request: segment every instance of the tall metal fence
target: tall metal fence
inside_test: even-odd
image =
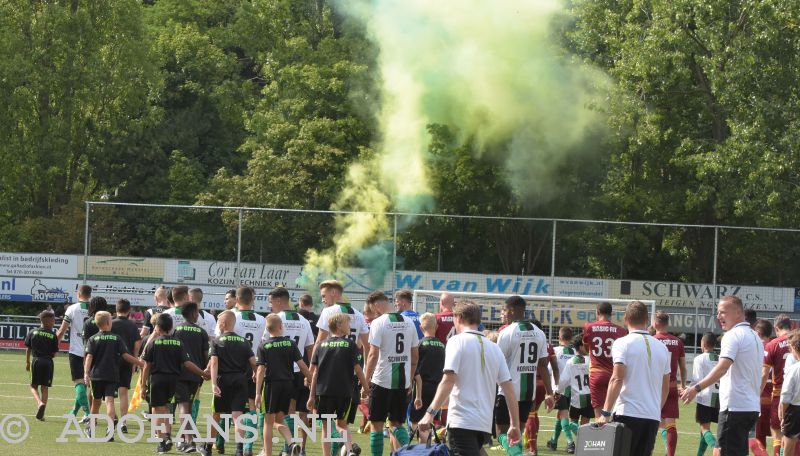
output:
[[[385,215],[389,224],[388,235],[366,253],[362,261],[378,263],[388,271],[407,270],[492,273],[550,276],[591,277],[612,279],[657,280],[700,283],[729,283],[770,286],[800,286],[800,229],[738,226],[518,217],[504,217],[390,212]],[[89,200],[86,204],[84,255],[84,274],[89,255],[134,255],[167,258],[188,258],[260,263],[303,264],[308,249],[324,250],[331,247],[337,217],[363,213],[330,210],[141,204]],[[120,225],[119,220],[131,220],[131,215],[142,224],[136,229]]]

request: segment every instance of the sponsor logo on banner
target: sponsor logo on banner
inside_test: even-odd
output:
[[[610,293],[614,298],[655,300],[658,307],[688,308],[714,308],[722,296],[729,295],[739,296],[746,308],[759,311],[788,312],[794,312],[794,289],[786,288],[744,286],[734,285],[719,285],[648,281],[622,281],[611,281]]]
[[[125,299],[129,300],[132,306],[147,307],[151,307],[155,305],[154,300],[154,294],[157,287],[160,286],[152,283],[138,282],[107,281],[95,280],[88,280],[87,285],[92,286],[93,296],[102,296],[112,305],[116,303],[119,299]],[[83,283],[77,280],[74,285],[75,291]]]
[[[166,260],[164,266],[164,272],[163,281],[170,283],[179,283],[201,285],[213,285],[234,288],[241,285],[270,289],[280,286],[293,287],[301,272],[302,266],[244,263],[212,261],[178,260]]]
[[[163,280],[164,272],[164,260],[160,259],[146,258],[142,258],[91,256],[88,261],[88,278],[98,280],[116,280],[131,281],[154,282],[159,283]]]
[[[77,278],[77,256],[73,255],[39,254],[13,253],[8,253],[2,252],[0,255],[0,275],[14,277],[37,277],[60,278]]]
[[[0,300],[11,301],[33,302],[72,303],[72,298],[70,285],[71,281],[52,279],[38,279],[7,277],[2,277],[0,280]]]
[[[549,277],[452,273],[436,272],[397,271],[396,276],[397,288],[422,289],[440,291],[533,295],[584,297],[603,297],[607,295],[608,289],[608,282],[603,279],[569,278],[557,277],[553,280]]]

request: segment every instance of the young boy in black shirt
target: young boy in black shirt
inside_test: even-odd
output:
[[[283,422],[284,417],[289,411],[295,388],[293,366],[297,365],[304,376],[309,379],[310,373],[295,342],[283,335],[283,325],[280,316],[276,314],[270,314],[267,318],[267,330],[270,336],[259,347],[257,354],[258,369],[256,373],[256,403],[266,413],[263,432],[264,454],[268,456],[272,456],[272,430],[274,426],[284,438],[289,445],[289,455],[300,453],[297,444],[291,442],[292,436],[291,431]]]
[[[53,311],[44,311],[39,314],[41,327],[30,331],[25,337],[26,355],[26,371],[31,372],[31,379],[30,388],[38,407],[36,415],[37,420],[44,421],[44,415],[48,397],[48,389],[52,384],[54,369],[53,358],[59,351],[58,341],[54,328],[55,317]],[[31,353],[34,357],[31,363]]]
[[[197,304],[192,302],[187,302],[182,305],[182,316],[185,322],[175,327],[174,337],[180,340],[189,355],[189,359],[201,369],[205,369],[207,365],[209,346],[209,337],[206,331],[198,325],[199,311]],[[199,391],[202,384],[203,378],[184,367],[177,382],[175,393],[175,401],[180,408],[180,414],[191,415],[196,424],[197,420],[193,405],[195,398],[199,397]],[[178,444],[178,451],[186,453],[194,452],[196,448],[193,442],[193,436],[190,434],[185,436],[186,441]]]
[[[343,433],[346,440],[345,444],[348,454],[353,454],[350,434],[347,424],[347,417],[352,404],[352,378],[354,369],[362,388],[362,396],[366,396],[369,386],[357,358],[358,349],[354,342],[347,337],[350,331],[350,316],[345,313],[336,313],[330,317],[328,321],[331,336],[322,341],[313,356],[312,364],[317,366],[313,373],[310,389],[310,397],[307,405],[309,410],[314,409],[320,414],[333,414],[337,415],[336,426],[339,431]],[[322,447],[324,456],[331,456],[331,443],[327,441],[332,431],[323,425],[322,433],[323,439]]]
[[[118,335],[111,333],[112,323],[111,314],[105,311],[99,311],[93,316],[99,330],[100,331],[89,339],[86,346],[86,355],[84,361],[85,382],[89,384],[90,379],[92,394],[91,413],[95,414],[99,412],[101,398],[105,401],[107,414],[110,419],[116,420],[114,405],[114,399],[117,394],[117,389],[119,382],[120,358],[133,365],[144,365],[141,361],[128,352],[128,348]],[[92,421],[89,425],[89,434],[93,436]]]
[[[108,304],[105,298],[97,296],[91,299],[88,306],[88,314],[84,321],[82,336],[85,344],[89,339],[100,331],[95,318],[97,313],[102,311],[109,312]]]
[[[116,305],[116,317],[112,322],[111,332],[118,335],[123,341],[133,356],[139,356],[141,345],[141,338],[139,329],[135,323],[128,318],[131,308],[130,302],[125,299],[120,299]],[[120,416],[124,416],[128,414],[129,406],[129,399],[128,394],[131,384],[133,369],[131,365],[127,363],[120,363],[118,392],[120,405]],[[122,433],[127,433],[127,428],[124,424],[121,429]]]
[[[236,321],[236,315],[231,311],[224,311],[219,315],[217,323],[219,337],[211,342],[209,354],[209,366],[214,398],[213,402],[214,420],[219,421],[221,413],[231,413],[234,421],[238,424],[237,418],[242,414],[248,401],[248,372],[254,371],[257,366],[255,357],[249,341],[233,332]],[[211,443],[202,446],[200,453],[206,456],[211,454]],[[237,443],[236,456],[244,456],[244,443]],[[236,425],[236,434],[240,437],[244,437],[244,432]],[[211,437],[215,437],[217,431],[212,426]]]
[[[154,414],[169,414],[168,404],[175,393],[177,383],[183,367],[196,375],[207,378],[206,374],[192,362],[184,345],[179,339],[169,335],[173,328],[173,320],[168,314],[160,313],[157,318],[154,332],[146,346],[142,357],[146,364],[140,377],[140,384],[144,392],[145,382],[149,382],[149,402]],[[168,421],[162,423],[157,419],[155,425],[163,424],[166,431],[161,434],[162,441],[158,445],[156,452],[163,455],[172,448],[171,433],[171,427]]]
[[[417,423],[422,419],[434,398],[438,385],[442,379],[445,359],[445,346],[436,336],[437,323],[435,314],[425,313],[420,318],[420,325],[424,335],[419,344],[419,359],[414,380],[414,405],[410,414],[410,420],[413,428],[417,428]],[[419,437],[422,442],[426,441],[428,432],[421,430]]]

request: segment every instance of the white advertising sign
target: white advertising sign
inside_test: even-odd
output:
[[[655,300],[657,307],[682,308],[698,308],[713,309],[723,295],[737,295],[743,302],[745,308],[768,312],[794,312],[794,289],[788,288],[729,285],[694,284],[674,282],[610,280],[609,294],[611,298],[632,299],[642,299]]]
[[[240,285],[247,285],[256,288],[274,288],[278,286],[294,286],[297,279],[300,275],[302,267],[294,265],[285,265],[242,263],[238,266],[236,262],[185,260],[165,260],[164,269],[164,282],[171,283],[203,286],[212,285],[234,288]]]
[[[1,252],[0,255],[0,275],[12,277],[68,278],[77,278],[77,271],[78,257],[74,255],[42,254],[12,253]]]
[[[74,285],[75,280],[14,277],[0,276],[0,301],[40,302],[59,303],[69,303],[74,302],[75,298],[73,283]]]
[[[507,294],[560,296],[583,297],[603,297],[608,295],[608,282],[603,279],[569,278],[557,277],[553,279],[549,277],[537,276],[456,273],[438,272],[398,271],[396,275],[397,288],[423,289],[432,290]]]

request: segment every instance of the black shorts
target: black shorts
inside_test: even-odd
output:
[[[408,402],[408,395],[406,389],[388,389],[372,383],[368,402],[369,414],[369,420],[375,422],[383,422],[388,418],[390,422],[395,422],[404,423],[406,419],[406,414]]]
[[[614,415],[613,422],[623,423],[631,432],[631,446],[629,455],[652,455],[656,437],[660,423],[660,419],[655,420],[651,419]]]
[[[123,361],[120,366],[119,371],[119,380],[118,387],[123,388],[130,389],[131,382],[133,373],[133,367],[128,363]]]
[[[787,408],[784,414],[784,418],[781,424],[781,431],[786,437],[793,438],[800,436],[800,406],[790,404]]]
[[[594,409],[590,405],[582,408],[578,408],[570,406],[569,411],[569,417],[571,421],[578,421],[582,417],[589,419],[594,419]]]
[[[154,374],[150,375],[149,388],[149,403],[151,407],[163,407],[170,403],[175,393],[177,381],[179,377],[176,375]]]
[[[438,387],[438,383],[430,383],[422,382],[421,389],[422,407],[418,409],[413,406],[413,400],[411,406],[410,421],[413,423],[417,423],[423,418],[435,395]],[[412,399],[416,397],[416,390],[412,396]]]
[[[749,431],[754,427],[760,412],[733,412],[726,410],[719,412],[717,434],[717,448],[720,448],[725,456],[745,456],[749,454],[748,441]]]
[[[717,423],[719,415],[719,407],[712,407],[700,404],[696,404],[695,419],[697,423]]]
[[[356,422],[356,415],[358,415],[358,407],[361,402],[361,395],[359,395],[359,398],[351,397],[350,400],[350,407],[347,411],[347,424],[352,424]]]
[[[296,372],[294,375],[294,391],[292,397],[296,402],[295,411],[302,413],[308,413],[307,404],[310,392],[308,386],[304,385],[305,377],[301,372]]]
[[[263,412],[269,414],[279,413],[288,414],[290,405],[295,389],[294,381],[280,381],[276,382],[264,382],[261,400],[262,404],[258,404]]]
[[[256,387],[255,383],[252,378],[252,372],[249,372],[247,378],[247,383],[246,388],[247,396],[246,400],[253,400],[255,399],[256,391]]]
[[[248,380],[244,375],[223,375],[218,378],[218,386],[221,392],[221,396],[214,396],[213,405],[213,409],[214,413],[222,413],[243,412],[248,400]]]
[[[350,396],[317,396],[315,402],[318,415],[319,414],[335,414],[338,420],[342,420],[346,419],[350,410],[352,399]]]
[[[32,358],[31,367],[31,386],[44,386],[51,387],[52,383],[54,371],[54,366],[53,359],[44,357],[40,358]]]
[[[497,395],[495,403],[494,414],[495,424],[506,426],[506,425],[510,425],[510,419],[509,412],[505,398],[503,395]],[[520,426],[521,424],[526,422],[529,414],[533,406],[533,401],[522,401],[518,402]]]
[[[84,358],[73,354],[69,353],[68,357],[69,359],[69,363],[71,376],[73,381],[78,380],[83,381],[84,377]]]
[[[476,456],[480,454],[481,448],[491,442],[491,438],[490,434],[480,431],[450,427],[447,431],[447,436],[450,449],[453,456]]]
[[[176,403],[181,403],[192,402],[195,398],[198,391],[203,382],[196,382],[198,381],[184,380],[179,378],[176,384],[174,396]]]
[[[93,380],[91,382],[91,387],[92,397],[95,399],[102,399],[106,397],[117,397],[118,382],[107,381]]]
[[[561,395],[560,394],[558,401],[556,401],[555,408],[558,411],[565,411],[570,409],[571,405],[570,404],[571,400],[569,396]]]

